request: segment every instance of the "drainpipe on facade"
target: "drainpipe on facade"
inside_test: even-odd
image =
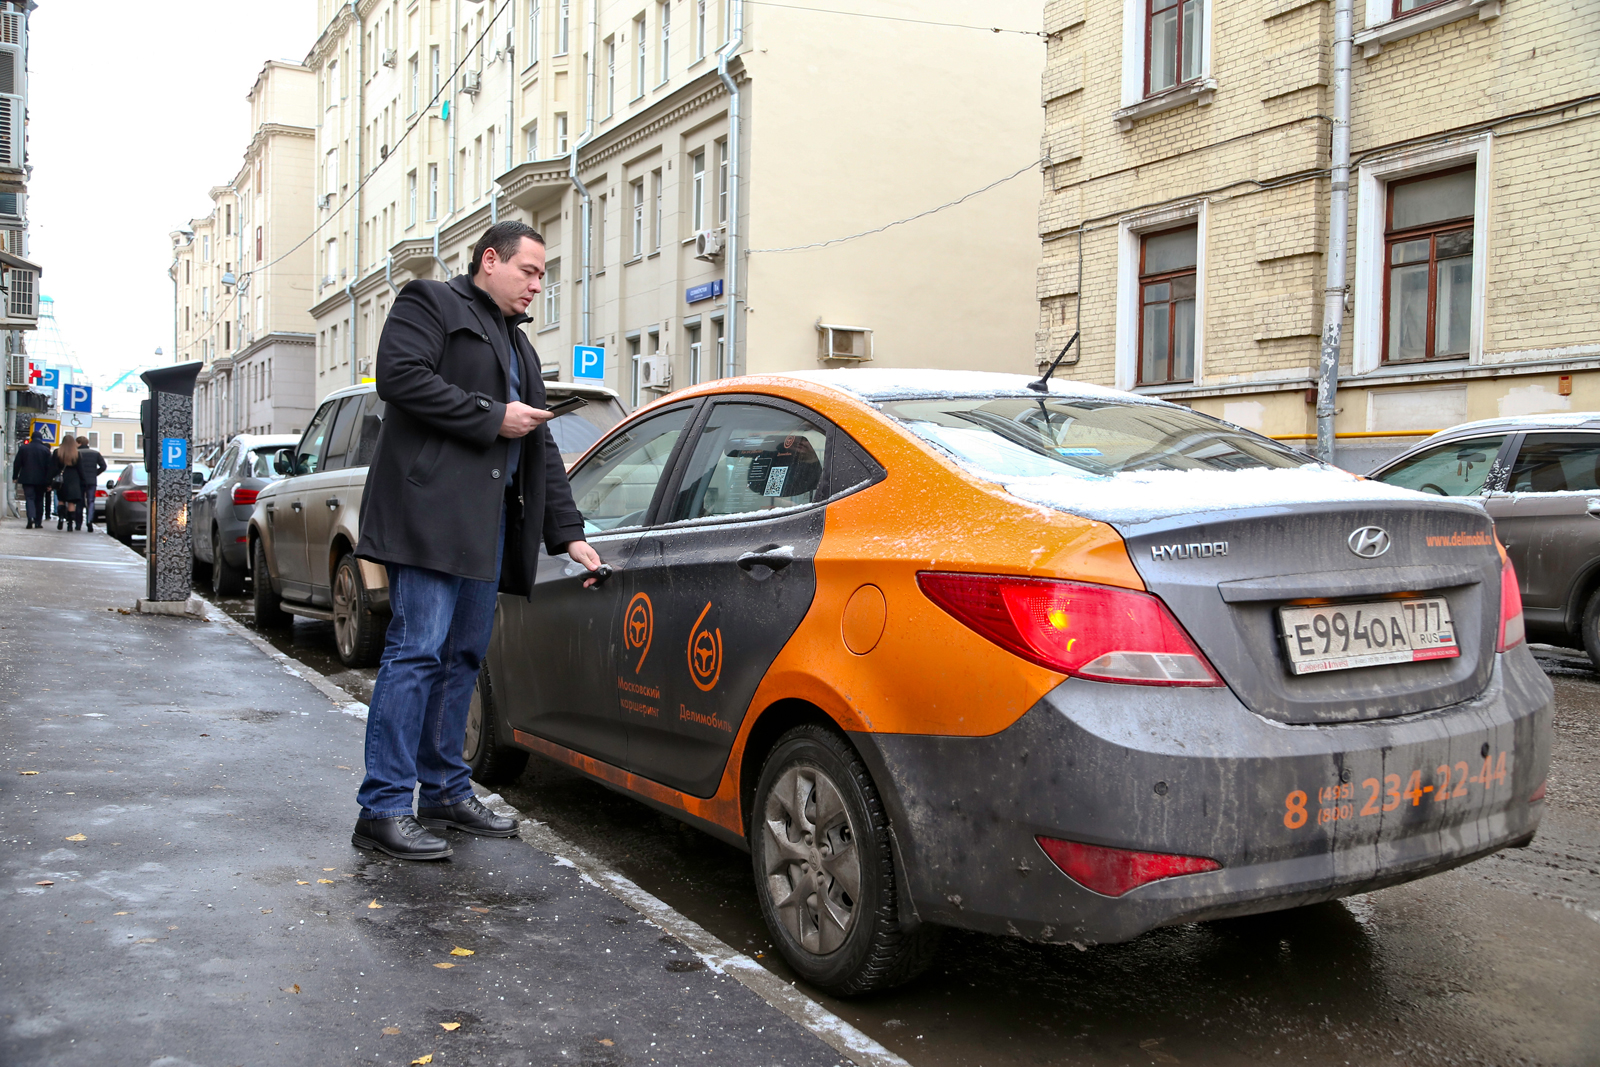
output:
[[[350,279],[344,287],[349,305],[348,346],[350,369],[350,384],[356,384],[359,379],[357,358],[356,313],[354,287],[360,276],[361,266],[362,187],[363,171],[362,143],[364,136],[364,95],[365,73],[362,26],[356,0],[350,0],[349,9],[355,26],[356,48],[356,83],[358,98],[355,163],[352,175],[356,182],[355,199],[355,222],[352,232],[354,259]]]
[[[1353,0],[1334,0],[1334,100],[1331,142],[1331,181],[1330,218],[1323,322],[1316,409],[1317,422],[1316,457],[1324,463],[1334,463],[1336,400],[1347,286],[1348,219],[1350,155],[1351,72],[1353,45]]]
[[[587,187],[578,176],[579,151],[593,137],[597,43],[596,0],[590,0],[588,7],[588,22],[590,49],[588,54],[586,86],[586,125],[583,134],[573,142],[569,160],[569,178],[581,200],[581,283],[582,287],[581,344],[588,346],[591,342],[591,326],[592,304],[591,296],[592,210],[592,197]]]
[[[729,176],[726,258],[727,263],[725,340],[727,365],[725,369],[732,377],[740,372],[738,349],[739,326],[738,307],[740,298],[739,275],[739,257],[741,253],[739,238],[741,121],[740,92],[729,70],[729,62],[743,45],[743,0],[730,0],[732,31],[729,41],[717,52],[717,73],[729,95],[729,131],[728,136]],[[1338,0],[1347,4],[1351,0]]]

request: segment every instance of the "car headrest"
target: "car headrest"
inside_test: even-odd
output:
[[[821,482],[822,464],[809,440],[798,434],[768,436],[759,449],[741,449],[737,454],[753,458],[747,474],[747,486],[750,492],[764,496],[796,497],[814,491]]]

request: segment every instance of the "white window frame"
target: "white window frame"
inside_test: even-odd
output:
[[[652,253],[659,253],[662,247],[664,236],[664,173],[662,169],[658,168],[652,171],[653,216],[652,235]]]
[[[691,187],[691,213],[692,229],[696,234],[705,229],[705,214],[706,154],[703,147],[690,156],[692,176]]]
[[[605,43],[606,47],[606,116],[609,117],[615,114],[616,108],[616,54],[617,50],[615,38],[608,38]]]
[[[1201,68],[1197,79],[1147,97],[1145,93],[1146,59],[1146,18],[1147,0],[1124,0],[1122,56],[1121,108],[1113,116],[1123,130],[1130,129],[1136,119],[1194,101],[1201,106],[1210,105],[1217,85],[1213,76],[1213,8],[1216,0],[1204,0],[1201,13],[1202,37],[1200,56]]]
[[[537,160],[539,156],[538,123],[536,119],[524,128],[525,156],[527,161]]]
[[[428,221],[434,221],[438,219],[439,199],[439,168],[437,163],[429,163],[428,168]]]
[[[1115,347],[1115,386],[1119,389],[1155,394],[1198,388],[1204,377],[1207,270],[1207,227],[1208,201],[1201,199],[1121,219],[1118,230],[1118,277]],[[1193,382],[1138,386],[1141,299],[1140,270],[1142,237],[1149,233],[1178,228],[1191,221],[1197,226],[1194,361]]]
[[[659,75],[658,84],[665,84],[670,76],[671,14],[671,0],[663,0],[658,6],[659,42]]]
[[[632,218],[631,237],[631,258],[639,258],[644,255],[645,237],[644,227],[645,207],[644,179],[642,177],[630,183],[630,193]]]
[[[547,263],[544,285],[544,302],[542,327],[546,328],[559,326],[561,319],[561,305],[562,277],[560,257],[555,257]]]
[[[559,0],[558,29],[557,49],[554,55],[564,55],[568,53],[570,45],[570,0]]]
[[[419,186],[419,177],[417,171],[414,169],[409,172],[407,177],[408,185],[408,218],[407,229],[415,226],[418,220]]]
[[[1413,374],[1420,368],[1414,363],[1384,365],[1382,359],[1385,324],[1383,320],[1388,183],[1469,164],[1475,165],[1471,311],[1472,317],[1466,364],[1484,363],[1482,330],[1486,309],[1492,133],[1453,143],[1395,153],[1362,162],[1357,175],[1357,196],[1352,373],[1358,375],[1382,371]],[[1438,368],[1441,362],[1432,361],[1427,366]],[[1461,364],[1443,360],[1444,367]]]
[[[697,60],[702,59],[706,56],[708,15],[707,8],[707,0],[697,0],[695,31],[695,52],[693,57]]]
[[[555,155],[558,157],[567,155],[569,151],[569,128],[568,117],[566,113],[557,113],[555,117]]]
[[[648,55],[647,26],[645,17],[641,15],[633,20],[632,24],[636,38],[635,77],[635,99],[642,97],[647,89],[647,59]]]
[[[1370,58],[1381,53],[1385,45],[1451,23],[1473,17],[1485,22],[1501,15],[1502,0],[1453,0],[1427,9],[1393,16],[1393,0],[1367,0],[1365,8],[1365,28],[1354,34],[1354,45],[1361,48],[1363,58]]]
[[[541,0],[528,0],[527,18],[528,28],[527,42],[529,55],[526,67],[540,62],[541,39],[542,5]]]

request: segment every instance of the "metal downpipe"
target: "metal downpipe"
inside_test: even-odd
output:
[[[1351,83],[1353,40],[1353,0],[1334,0],[1334,94],[1331,142],[1331,176],[1330,219],[1324,297],[1324,315],[1319,364],[1316,413],[1317,421],[1316,457],[1323,462],[1332,463],[1335,457],[1335,417],[1342,335],[1347,289],[1348,222],[1349,202]]]
[[[738,345],[740,332],[739,305],[740,299],[739,270],[741,253],[739,227],[741,159],[741,93],[729,69],[729,62],[743,45],[743,0],[730,0],[732,31],[729,39],[717,53],[717,73],[729,95],[729,131],[728,135],[729,171],[726,270],[726,307],[725,326],[726,366],[720,369],[732,377],[742,370]]]

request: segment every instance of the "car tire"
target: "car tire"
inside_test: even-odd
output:
[[[211,577],[211,567],[199,558],[192,543],[191,548],[191,578],[196,583],[208,583]]]
[[[211,588],[214,594],[220,596],[234,596],[244,593],[245,574],[242,570],[227,562],[223,552],[220,529],[213,526],[211,541],[213,561],[210,567]]]
[[[280,599],[273,590],[264,544],[258,540],[253,544],[253,597],[255,625],[257,629],[282,629],[290,627],[293,622],[293,616],[283,610]]]
[[[1582,615],[1580,633],[1583,647],[1588,655],[1595,670],[1600,671],[1600,588],[1589,597]]]
[[[336,650],[341,662],[350,668],[376,665],[381,655],[389,618],[388,614],[375,612],[361,578],[359,563],[351,552],[340,558],[335,568],[331,585],[331,594]]]
[[[804,725],[783,734],[766,760],[753,798],[748,837],[761,913],[784,958],[803,980],[834,995],[849,996],[887,989],[914,979],[933,961],[941,930],[926,924],[907,930],[900,921],[900,884],[894,860],[887,813],[864,762],[841,735],[821,725]]]
[[[497,786],[515,781],[525,769],[529,756],[527,751],[499,744],[501,722],[487,666],[480,671],[469,709],[462,756],[472,769],[472,779],[486,786]]]

